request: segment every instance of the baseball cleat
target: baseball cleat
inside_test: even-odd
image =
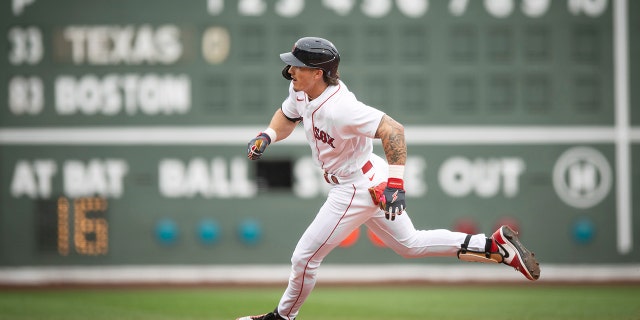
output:
[[[513,230],[508,226],[502,226],[491,237],[495,242],[504,252],[504,259],[503,263],[512,267],[524,275],[528,279],[534,281],[538,279],[540,275],[540,271],[539,264],[535,257],[535,255],[524,247],[517,236],[517,232]]]
[[[235,319],[238,320],[285,320],[285,319],[278,315],[279,314],[276,311],[272,312],[260,315],[251,316],[247,316]]]

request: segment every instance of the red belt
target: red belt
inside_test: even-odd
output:
[[[324,178],[327,183],[332,184],[338,184],[340,183],[338,178],[334,175],[333,175],[326,172],[324,174]],[[373,168],[372,162],[368,161],[362,166],[361,170],[363,174],[365,174]]]

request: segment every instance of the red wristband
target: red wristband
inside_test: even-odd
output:
[[[396,178],[389,178],[387,184],[388,187],[392,188],[401,189],[403,190],[404,188],[404,183],[402,179]]]

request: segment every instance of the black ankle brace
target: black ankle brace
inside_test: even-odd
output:
[[[486,237],[484,252],[477,251],[471,250],[468,248],[472,235],[467,235],[464,241],[461,245],[461,247],[457,254],[458,259],[465,261],[471,262],[494,263],[502,263],[504,259],[503,255],[499,252],[491,252],[492,243],[492,239]]]

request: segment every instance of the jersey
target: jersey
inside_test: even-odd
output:
[[[355,96],[341,80],[338,85],[328,86],[320,96],[310,102],[307,93],[293,91],[293,83],[289,88],[289,95],[282,104],[282,110],[285,116],[292,119],[302,119],[306,138],[311,148],[313,158],[316,164],[326,172],[341,177],[348,176],[361,168],[368,161],[373,149],[373,139],[384,113],[357,100]]]

